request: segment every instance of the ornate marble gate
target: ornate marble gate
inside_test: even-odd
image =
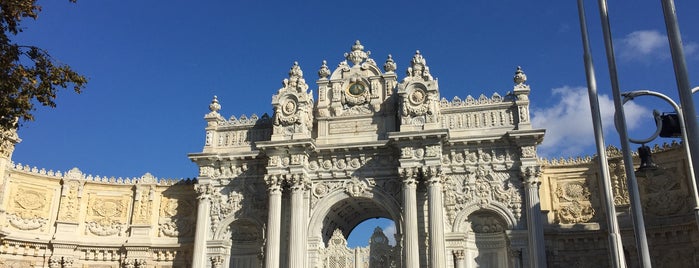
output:
[[[295,62],[282,86],[272,98],[273,116],[243,116],[226,119],[219,113],[221,106],[215,97],[206,116],[206,143],[202,152],[189,155],[201,167],[197,185],[198,203],[193,260],[194,267],[363,267],[361,250],[356,251],[354,260],[340,258],[342,241],[356,225],[369,218],[384,217],[394,220],[398,231],[397,246],[379,255],[387,256],[379,267],[546,267],[538,190],[540,181],[535,146],[543,139],[544,130],[532,129],[529,119],[529,87],[522,69],[517,68],[511,93],[448,99],[440,98],[437,80],[433,78],[423,55],[416,51],[404,78],[399,82],[394,60],[389,54],[381,69],[358,40],[333,71],[324,60],[318,72],[316,101],[299,65]]]

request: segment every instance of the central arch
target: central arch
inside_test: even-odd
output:
[[[339,229],[346,238],[358,224],[368,219],[381,217],[390,219],[394,221],[396,225],[396,233],[401,235],[402,227],[402,217],[401,208],[395,198],[375,188],[360,194],[353,196],[342,190],[335,191],[319,200],[318,205],[313,209],[309,223],[308,235],[309,241],[322,242],[323,247],[328,246],[328,241],[336,229]]]

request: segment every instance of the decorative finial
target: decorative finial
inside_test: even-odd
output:
[[[352,51],[349,53],[345,53],[344,55],[347,60],[351,61],[355,65],[356,65],[362,62],[368,58],[371,53],[370,51],[364,51],[364,46],[362,45],[361,44],[359,40],[356,40],[354,45],[352,47]]]
[[[292,90],[299,92],[305,91],[308,87],[303,76],[303,72],[300,67],[297,61],[295,61],[289,72],[289,78],[283,80],[283,88],[279,90],[287,89]]]
[[[389,54],[385,63],[383,67],[384,67],[384,71],[388,73],[394,72],[397,68],[396,64],[392,58],[392,56],[393,55]]]
[[[303,73],[297,61],[294,61],[294,63],[289,72],[289,78],[299,78],[303,77]]]
[[[515,84],[518,85],[523,85],[527,80],[526,74],[523,72],[521,66],[518,66],[513,79]]]
[[[327,61],[323,59],[322,64],[318,72],[319,78],[322,79],[327,79],[327,77],[331,74],[329,69],[327,65]]]
[[[426,65],[426,61],[419,50],[416,50],[415,54],[411,62],[411,66],[408,68],[407,73],[408,77],[415,78],[420,78],[425,81],[429,81],[433,80],[433,79],[429,71],[429,67]]]
[[[219,110],[220,112],[221,106],[217,100],[217,96],[214,96],[212,101],[210,105],[209,106],[209,110],[214,113],[218,113]]]

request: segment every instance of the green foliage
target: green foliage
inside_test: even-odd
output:
[[[10,129],[17,126],[20,121],[34,120],[33,112],[36,104],[52,107],[56,106],[55,100],[57,92],[60,88],[72,87],[76,93],[80,93],[88,81],[85,77],[72,70],[70,66],[58,63],[44,50],[35,46],[16,44],[10,39],[23,31],[20,25],[21,21],[27,18],[36,19],[42,8],[36,4],[36,0],[0,0],[0,26],[2,30],[0,34],[0,128]],[[68,0],[72,3],[77,0]]]

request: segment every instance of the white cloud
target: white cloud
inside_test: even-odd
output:
[[[389,241],[389,245],[394,246],[396,245],[396,241],[395,237],[396,231],[396,227],[394,222],[391,222],[391,224],[383,228],[383,232],[385,236],[386,235]]]
[[[622,59],[627,60],[646,61],[660,59],[670,59],[670,53],[667,36],[664,34],[656,30],[638,30],[630,33],[617,42],[617,53]],[[684,41],[684,55],[689,56],[696,52],[699,45],[697,43]]]
[[[539,154],[545,157],[572,156],[581,155],[586,149],[593,148],[595,143],[587,88],[583,87],[564,87],[552,89],[552,98],[556,99],[556,104],[550,107],[541,109],[532,108],[532,124],[537,128],[545,128],[546,132],[543,143],[539,147]],[[609,95],[600,95],[599,100],[601,117],[605,134],[614,132],[613,118],[614,114],[614,103]],[[642,117],[648,116],[651,112],[647,109],[630,102],[624,106],[628,129],[633,129],[639,125]]]

